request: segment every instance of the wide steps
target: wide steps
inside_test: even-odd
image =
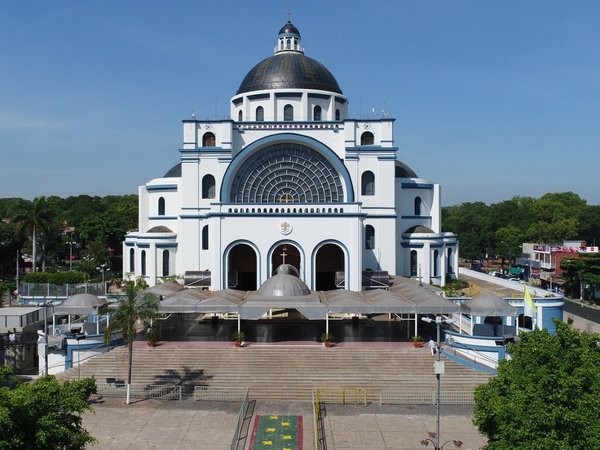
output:
[[[155,348],[134,346],[132,382],[141,384],[180,383],[190,389],[195,385],[239,387],[249,387],[252,398],[280,400],[309,400],[314,387],[325,388],[358,387],[367,389],[370,399],[374,400],[381,390],[429,390],[435,387],[436,380],[433,371],[433,359],[427,349],[415,349],[409,346],[398,348],[337,348],[327,349],[315,346],[282,347],[283,346],[252,346],[245,348],[226,347],[216,348],[159,346]],[[127,348],[119,347],[81,364],[81,376],[95,376],[101,383],[107,378],[125,379],[127,374]],[[441,377],[443,389],[450,390],[471,391],[479,384],[486,382],[490,375],[475,371],[445,359],[445,374]],[[77,378],[77,369],[71,369],[62,375],[67,378]]]

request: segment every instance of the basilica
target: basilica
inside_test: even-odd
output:
[[[388,275],[414,278],[428,284],[444,285],[446,280],[456,278],[458,269],[458,243],[455,235],[441,230],[441,186],[420,177],[402,161],[402,151],[394,144],[394,119],[387,117],[362,119],[349,117],[349,102],[333,74],[321,63],[305,55],[299,30],[289,21],[279,30],[273,54],[257,64],[245,75],[230,102],[230,118],[225,120],[200,120],[194,116],[183,121],[183,142],[179,152],[179,162],[162,176],[151,180],[139,188],[139,229],[126,235],[123,245],[123,272],[126,278],[143,277],[150,286],[175,277],[185,279],[185,283],[217,291],[229,288],[247,291],[256,290],[271,277],[282,263],[288,265],[312,292],[342,289],[358,291],[386,283]]]

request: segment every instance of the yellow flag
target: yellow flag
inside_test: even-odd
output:
[[[527,288],[527,286],[525,286],[524,299],[524,316],[527,316],[532,318],[533,319],[535,318],[536,308],[533,301],[531,296]]]

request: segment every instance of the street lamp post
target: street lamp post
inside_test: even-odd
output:
[[[421,318],[424,322],[436,324],[437,337],[436,344],[436,359],[434,362],[434,371],[437,381],[436,406],[436,433],[429,433],[430,437],[434,438],[435,442],[430,439],[426,439],[420,442],[426,446],[428,440],[433,443],[436,450],[442,449],[449,441],[445,443],[440,448],[440,420],[441,404],[440,400],[441,390],[441,376],[444,372],[444,363],[441,359],[441,326],[443,323],[448,324],[454,323],[455,319],[447,319],[442,316],[436,316],[435,319],[428,317],[423,317]],[[458,442],[462,445],[461,441],[452,441],[456,443]]]

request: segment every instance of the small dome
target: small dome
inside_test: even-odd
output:
[[[259,295],[270,297],[290,297],[310,295],[310,289],[302,282],[298,276],[292,273],[297,272],[294,267],[286,264],[281,266],[276,270],[276,274],[264,282],[258,291]]]
[[[169,170],[163,177],[164,178],[177,178],[182,176],[182,174],[181,163],[178,163]]]
[[[300,37],[300,33],[298,29],[288,20],[288,22],[280,29],[279,34],[279,35],[284,34],[294,34]]]
[[[172,230],[165,226],[155,226],[148,230],[147,233],[173,233]]]
[[[421,225],[417,225],[407,229],[405,232],[406,234],[421,233],[435,233],[431,228]]]
[[[408,166],[402,162],[400,161],[396,161],[395,164],[395,178],[418,178],[417,174]]]

